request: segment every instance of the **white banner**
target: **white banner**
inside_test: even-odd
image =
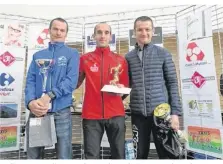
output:
[[[197,13],[193,14],[185,19],[184,18],[182,23],[184,23],[186,27],[184,32],[186,35],[187,40],[191,40],[200,38],[212,36],[212,30],[211,13],[211,9],[207,9],[200,12],[195,12]],[[184,35],[182,34],[181,34],[179,35]]]
[[[13,46],[20,47],[24,47],[25,43],[26,25],[26,24],[18,22],[10,22],[4,21],[4,23],[0,23],[0,36],[1,38],[0,43],[2,43],[7,46]]]
[[[93,37],[93,32],[89,30],[86,30],[85,35],[85,53],[88,52],[94,51],[96,47],[96,42]],[[109,44],[110,48],[110,50],[115,52],[116,50],[116,34],[112,34],[112,39]]]
[[[184,126],[188,136],[187,149],[201,153],[207,154],[216,157],[223,158],[222,145],[222,123],[220,102],[217,83],[213,43],[212,34],[211,9],[195,13],[195,14],[183,19],[177,21],[178,39],[178,44],[180,63],[180,68],[181,88],[184,118]]]
[[[50,40],[49,29],[48,31],[49,25],[47,24],[30,24],[29,26],[28,39],[29,43],[28,41],[28,48],[31,49],[42,49],[48,47],[48,44]]]
[[[25,56],[25,48],[13,47],[8,46],[4,46],[0,43],[0,99],[0,104],[1,120],[0,124],[2,125],[6,125],[14,123],[20,123],[21,106],[22,92],[23,82],[24,78]]]

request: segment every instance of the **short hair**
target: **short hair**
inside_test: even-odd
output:
[[[134,31],[136,28],[136,23],[139,21],[150,21],[152,23],[152,27],[155,27],[153,25],[153,21],[150,17],[146,16],[141,16],[137,18],[134,22]]]
[[[55,20],[66,23],[67,29],[67,33],[68,31],[68,24],[66,20],[60,17],[56,17],[58,18],[53,18],[55,19],[51,20],[49,27],[50,30],[52,27],[52,25]]]
[[[112,32],[111,26],[107,23],[105,22],[101,22],[97,24],[96,24],[94,28],[94,34],[96,34],[96,29],[98,25],[103,24],[107,24],[109,26],[110,30],[110,35]]]

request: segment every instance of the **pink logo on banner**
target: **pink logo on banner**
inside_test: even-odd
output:
[[[186,60],[190,62],[191,61],[202,61],[205,55],[204,55],[203,51],[199,48],[195,42],[190,42],[192,43],[189,43],[187,47],[187,51]]]
[[[202,75],[197,72],[195,72],[192,77],[191,80],[194,85],[198,88],[200,88],[205,84],[206,80]]]
[[[0,56],[0,60],[5,66],[9,66],[13,63],[14,63],[16,59],[13,55],[12,57],[12,54],[11,54],[7,51],[5,52]]]
[[[42,45],[47,44],[47,43],[49,40],[50,39],[49,34],[49,30],[48,29],[44,29],[41,33],[37,39],[38,44]]]

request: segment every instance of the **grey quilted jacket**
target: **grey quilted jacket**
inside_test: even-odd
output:
[[[142,62],[138,55],[139,47],[137,46],[125,56],[129,66],[129,71],[130,85],[132,90],[130,94],[130,106],[131,112],[137,114],[147,116],[151,115],[156,106],[162,103],[169,103],[171,107],[171,114],[181,115],[182,108],[179,95],[178,88],[178,84],[175,66],[170,53],[164,48],[154,45],[151,43],[143,47],[142,56]]]

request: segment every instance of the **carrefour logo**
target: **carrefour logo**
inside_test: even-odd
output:
[[[0,76],[0,96],[10,96],[11,92],[15,91],[14,90],[14,89],[13,87],[9,87],[15,80],[10,74],[6,73],[1,73]]]
[[[8,86],[16,80],[9,74],[7,73],[2,73],[0,76],[0,86]]]

